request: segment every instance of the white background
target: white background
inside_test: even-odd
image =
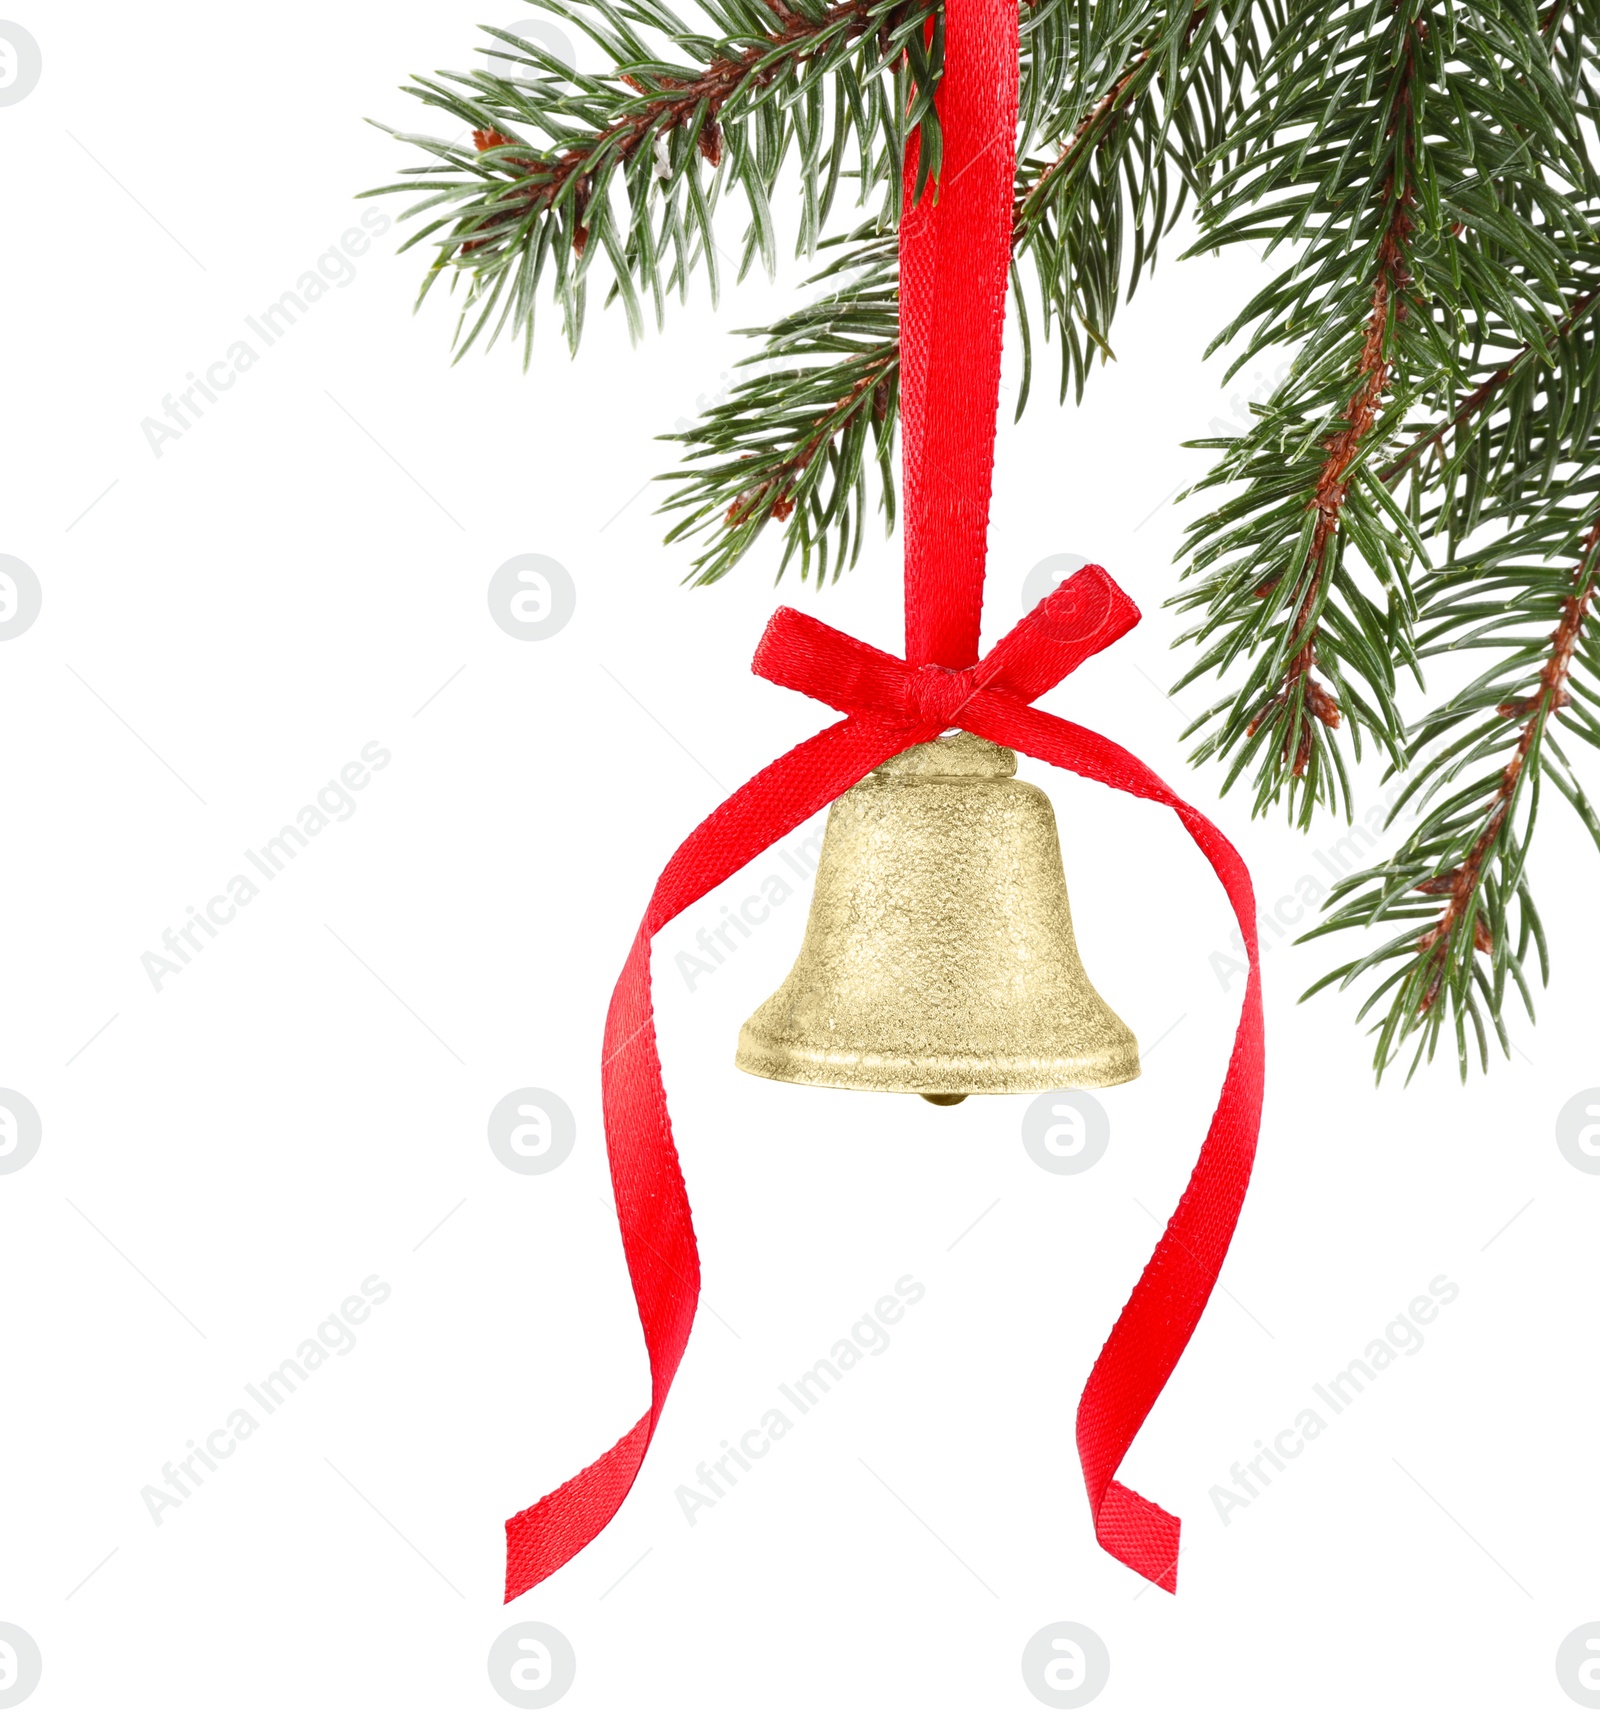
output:
[[[1142,1081],[1107,1096],[1112,1150],[1083,1177],[1049,1176],[1021,1148],[1022,1098],[938,1110],[901,1098],[774,1088],[732,1069],[737,1025],[787,971],[804,922],[798,895],[692,995],[671,962],[705,914],[656,946],[661,1049],[705,1266],[702,1313],[653,1450],[622,1514],[588,1551],[514,1607],[502,1607],[503,1522],[606,1448],[647,1404],[646,1366],[616,1231],[598,1122],[603,1005],[659,868],[727,789],[829,717],[746,671],[773,597],[774,542],[713,591],[680,590],[685,553],[660,547],[660,434],[723,390],[745,326],[791,303],[799,272],[671,311],[668,331],[631,352],[620,315],[596,312],[575,365],[548,318],[530,375],[506,351],[448,366],[449,308],[410,314],[422,257],[394,258],[397,228],[159,459],[139,428],[360,218],[351,196],[414,158],[361,118],[433,127],[395,88],[406,73],[469,63],[481,7],[55,8],[16,14],[42,45],[43,81],[0,118],[6,192],[4,546],[40,576],[42,615],[0,651],[5,823],[1,1079],[42,1113],[41,1153],[0,1185],[0,1294],[5,1326],[0,1614],[39,1642],[45,1672],[19,1723],[494,1725],[514,1719],[484,1670],[490,1641],[519,1619],[554,1623],[577,1649],[577,1683],[550,1715],[564,1723],[1035,1725],[1050,1718],[1021,1682],[1022,1646],[1046,1622],[1088,1623],[1112,1654],[1098,1723],[1565,1725],[1581,1715],[1555,1682],[1557,1643],[1597,1615],[1593,1364],[1600,1184],[1559,1157],[1555,1113],[1599,1077],[1593,854],[1552,798],[1535,867],[1557,972],[1513,1058],[1463,1089],[1450,1067],[1375,1092],[1348,999],[1294,1003],[1336,947],[1268,954],[1269,1085],[1257,1175],[1218,1295],[1122,1476],[1185,1519],[1179,1593],[1152,1590],[1095,1546],[1072,1440],[1077,1393],[1185,1180],[1220,1082],[1241,993],[1217,978],[1232,928],[1221,891],[1171,816],[1034,766],[1059,813],[1081,945],[1095,982],[1151,1048]],[[1178,444],[1239,413],[1203,345],[1263,272],[1250,256],[1177,264],[1176,249],[1116,327],[1119,356],[1075,413],[1040,395],[999,441],[986,642],[1015,621],[1027,571],[1062,550],[1100,559],[1145,609],[1145,625],[1047,700],[1136,750],[1239,840],[1269,907],[1346,825],[1296,835],[1184,764],[1167,598],[1188,509],[1169,497],[1203,462]],[[927,1296],[753,1474],[691,1528],[673,1493],[907,1273]],[[158,1527],[140,1494],[371,1274],[393,1294],[290,1402]],[[338,821],[157,994],[139,961],[372,740],[393,758]],[[1461,1295],[1284,1476],[1224,1526],[1209,1496],[1439,1274]],[[577,1114],[576,1152],[547,1177],[515,1176],[489,1154],[489,1108],[520,1086],[553,1089]],[[526,644],[497,629],[484,600],[491,572],[532,550],[572,572],[578,609],[560,636]],[[873,537],[862,566],[826,594],[780,593],[863,638],[898,648],[898,549]]]

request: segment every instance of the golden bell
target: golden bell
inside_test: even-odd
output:
[[[1057,828],[1043,791],[1017,779],[1015,753],[964,732],[911,747],[875,770],[832,804],[801,952],[785,983],[740,1029],[737,1067],[768,1079],[822,1086],[918,1094],[937,1104],[956,1104],[969,1093],[1002,1094],[1118,1084],[1139,1076],[1138,1042],[1086,977],[1074,938]]]

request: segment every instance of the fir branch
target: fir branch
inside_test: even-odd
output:
[[[1187,545],[1189,585],[1174,604],[1202,616],[1181,638],[1201,651],[1182,683],[1243,667],[1241,684],[1197,720],[1195,761],[1226,761],[1225,787],[1252,771],[1258,812],[1280,803],[1303,826],[1321,804],[1350,806],[1349,778],[1335,732],[1347,720],[1356,757],[1370,736],[1398,766],[1407,750],[1395,670],[1415,665],[1413,569],[1427,562],[1417,503],[1409,512],[1389,491],[1396,444],[1425,408],[1435,416],[1490,330],[1520,343],[1548,342],[1552,293],[1586,217],[1569,190],[1588,176],[1577,123],[1522,0],[1468,7],[1410,0],[1382,9],[1299,0],[1274,41],[1230,165],[1219,171],[1202,244],[1295,246],[1296,258],[1217,338],[1213,349],[1252,327],[1229,375],[1274,344],[1299,348],[1289,375],[1243,436],[1195,442],[1224,453],[1201,487],[1230,489],[1229,499],[1196,522]]]
[[[1244,495],[1199,520],[1185,548],[1204,580],[1176,603],[1206,615],[1182,640],[1211,644],[1181,684],[1259,651],[1239,691],[1192,723],[1190,734],[1211,726],[1193,756],[1234,758],[1225,786],[1254,764],[1258,810],[1286,799],[1291,817],[1306,825],[1318,803],[1350,799],[1342,762],[1327,742],[1348,712],[1359,744],[1362,728],[1389,742],[1402,730],[1394,699],[1394,664],[1406,656],[1405,550],[1385,540],[1383,524],[1397,515],[1371,473],[1371,449],[1397,362],[1409,341],[1413,361],[1428,366],[1428,322],[1411,266],[1417,218],[1417,108],[1427,24],[1413,4],[1376,29],[1385,49],[1379,90],[1313,139],[1280,142],[1302,110],[1274,113],[1272,147],[1235,168],[1209,226],[1218,238],[1236,239],[1265,228],[1271,241],[1316,225],[1309,283],[1288,271],[1218,341],[1254,314],[1262,321],[1247,351],[1303,326],[1311,330],[1293,373],[1253,432],[1221,443],[1230,453],[1202,485],[1244,481]],[[1326,51],[1297,39],[1303,18],[1289,20],[1269,77],[1309,86],[1307,56]],[[1352,538],[1380,581],[1388,606],[1374,605],[1346,558]],[[1353,156],[1369,164],[1355,199],[1335,177],[1334,168]],[[1352,35],[1332,49],[1336,61],[1367,49],[1364,14],[1346,24]],[[1282,187],[1283,196],[1261,213],[1263,196]]]
[[[1514,982],[1531,1018],[1534,1009],[1525,971],[1531,945],[1538,950],[1541,978],[1548,978],[1548,954],[1526,871],[1543,781],[1548,778],[1571,801],[1599,846],[1600,825],[1551,730],[1552,722],[1577,707],[1579,732],[1595,741],[1594,717],[1573,682],[1575,659],[1589,672],[1600,663],[1591,623],[1600,564],[1600,507],[1592,481],[1581,507],[1589,524],[1570,507],[1563,523],[1580,534],[1576,559],[1564,575],[1512,564],[1513,555],[1536,549],[1507,542],[1472,563],[1470,584],[1455,583],[1454,624],[1476,628],[1476,645],[1508,647],[1512,653],[1418,727],[1418,746],[1440,748],[1401,797],[1433,805],[1390,859],[1341,881],[1329,897],[1329,917],[1308,938],[1398,921],[1407,928],[1366,957],[1344,964],[1319,980],[1306,997],[1335,982],[1343,989],[1367,973],[1392,967],[1360,1009],[1363,1016],[1381,1003],[1374,1062],[1380,1076],[1409,1039],[1416,1041],[1412,1067],[1433,1054],[1446,1027],[1453,1031],[1462,1076],[1468,1071],[1470,1029],[1481,1063],[1487,1067],[1487,1022],[1509,1054],[1504,1008],[1507,986]],[[1531,635],[1537,621],[1553,619],[1548,636]],[[1484,774],[1473,774],[1485,762],[1499,764]]]
[[[1415,197],[1409,181],[1397,187],[1393,176],[1382,195],[1393,211],[1379,248],[1371,302],[1354,390],[1341,415],[1342,429],[1323,442],[1327,456],[1318,475],[1310,506],[1316,520],[1305,565],[1311,571],[1294,623],[1295,648],[1279,686],[1246,725],[1246,738],[1253,737],[1262,727],[1283,720],[1277,754],[1295,777],[1305,777],[1316,742],[1316,727],[1337,728],[1342,717],[1332,692],[1315,678],[1321,617],[1334,574],[1327,554],[1336,535],[1349,486],[1349,475],[1376,423],[1393,364],[1390,349],[1391,321],[1406,317],[1404,293],[1411,279],[1405,259]],[[1255,593],[1259,599],[1271,599],[1282,580],[1267,580]],[[1402,83],[1397,100],[1409,103],[1409,88]]]
[[[1113,359],[1108,337],[1122,278],[1120,250],[1107,254],[1105,242],[1118,240],[1121,226],[1113,220],[1089,226],[1082,219],[1092,209],[1104,217],[1107,205],[1121,207],[1122,189],[1117,157],[1134,136],[1139,106],[1151,93],[1157,64],[1154,44],[1134,50],[1074,126],[1065,142],[1043,161],[1019,159],[1012,234],[1013,259],[1031,254],[1040,293],[1046,339],[1055,320],[1061,343],[1061,400],[1071,386],[1080,402],[1093,358]],[[1027,344],[1017,414],[1026,406],[1031,380],[1031,343]],[[1158,239],[1179,213],[1175,204],[1170,215],[1151,224]],[[1150,160],[1145,158],[1145,185],[1150,183]]]
[[[801,579],[834,575],[858,554],[867,510],[867,470],[876,468],[879,505],[891,529],[895,510],[891,455],[898,408],[899,357],[896,241],[867,229],[828,245],[852,248],[811,281],[844,280],[832,294],[760,333],[764,345],[742,364],[751,369],[725,401],[708,409],[693,430],[672,437],[688,445],[696,462],[663,478],[686,482],[660,509],[681,514],[667,536],[669,543],[709,532],[709,543],[696,557],[686,580],[699,585],[718,580],[742,557],[770,520],[788,525],[780,573],[797,553]]]
[[[1187,160],[1224,139],[1243,74],[1256,52],[1253,38],[1222,41],[1228,8],[1217,0],[1102,0],[1087,19],[1058,4],[1036,4],[1023,19],[1022,113],[1057,145],[1019,161],[1014,197],[1012,285],[1024,335],[1024,371],[1017,412],[1028,402],[1032,347],[1020,263],[1031,258],[1044,312],[1044,337],[1062,345],[1061,395],[1074,383],[1080,397],[1093,356],[1111,357],[1107,335],[1124,286],[1130,296],[1180,209],[1164,179],[1169,158],[1187,185]],[[785,525],[780,573],[795,562],[802,578],[836,576],[859,555],[869,479],[887,527],[895,512],[890,455],[898,417],[897,264],[880,223],[828,244],[852,248],[822,275],[854,284],[759,333],[762,345],[739,364],[750,370],[727,402],[710,408],[683,440],[690,462],[665,478],[686,483],[662,509],[681,512],[667,539],[706,537],[686,580],[715,582],[747,553],[769,520]],[[1152,232],[1138,238],[1131,267],[1122,262],[1123,226],[1149,212]],[[1203,109],[1194,95],[1208,69],[1211,94]],[[1079,70],[1071,82],[1058,76],[1063,63]]]
[[[1082,399],[1091,363],[1114,359],[1108,333],[1121,300],[1133,296],[1192,192],[1204,196],[1207,158],[1226,149],[1248,78],[1258,67],[1263,38],[1255,23],[1258,9],[1230,0],[1101,0],[1071,42],[1077,78],[1034,148],[1025,137],[1019,159],[1013,232],[1014,285],[1024,338],[1024,368],[1017,413],[1028,403],[1033,348],[1020,266],[1029,260],[1043,316],[1043,336],[1061,344],[1059,396]],[[1123,261],[1126,240],[1132,241],[1132,260]]]
[[[1591,234],[1583,248],[1573,253],[1571,275],[1554,297],[1549,326],[1535,333],[1525,352],[1515,348],[1516,334],[1497,325],[1485,334],[1483,346],[1504,359],[1479,382],[1494,387],[1480,406],[1477,389],[1466,399],[1475,412],[1457,431],[1453,447],[1437,446],[1409,476],[1413,512],[1423,535],[1444,541],[1449,561],[1487,524],[1513,522],[1558,503],[1576,471],[1594,462],[1590,440],[1600,412],[1600,348],[1595,319],[1600,307],[1600,253]],[[1430,585],[1424,612],[1441,593]]]
[[[1450,553],[1417,587],[1417,653],[1424,662],[1497,653],[1494,663],[1431,709],[1411,732],[1419,766],[1402,789],[1395,816],[1410,807],[1409,833],[1389,859],[1336,887],[1328,919],[1312,936],[1400,923],[1401,933],[1317,982],[1345,986],[1374,969],[1380,981],[1361,1013],[1377,1009],[1375,1061],[1380,1075],[1414,1037],[1413,1071],[1451,1030],[1464,1075],[1472,1045],[1486,1064],[1490,1025],[1505,1049],[1504,1000],[1512,984],[1532,1015],[1530,948],[1537,948],[1541,980],[1548,978],[1548,954],[1528,874],[1542,787],[1559,790],[1599,846],[1600,824],[1567,746],[1600,747],[1600,645],[1592,625],[1600,543],[1600,258],[1591,222],[1587,237],[1574,236],[1546,327],[1519,348],[1503,321],[1486,317],[1474,331],[1481,364],[1464,375],[1456,407],[1403,448],[1418,529]]]
[[[1246,243],[1279,261],[1278,273],[1217,336],[1235,348],[1226,377],[1280,346],[1294,361],[1244,434],[1196,442],[1218,453],[1185,549],[1190,680],[1231,682],[1196,724],[1195,758],[1224,765],[1224,789],[1249,774],[1257,813],[1277,804],[1296,822],[1352,797],[1345,754],[1375,743],[1400,785],[1393,854],[1337,886],[1319,935],[1369,929],[1382,941],[1314,986],[1371,982],[1380,1076],[1410,1042],[1423,1062],[1451,1030],[1464,1072],[1473,1042],[1484,1062],[1513,987],[1532,1013],[1531,953],[1549,965],[1527,869],[1542,788],[1558,789],[1600,845],[1600,825],[1568,748],[1600,747],[1600,335],[1600,0],[1019,0],[1022,81],[1010,283],[1024,343],[1019,413],[1028,400],[1037,337],[1060,346],[1060,396],[1082,397],[1093,362],[1113,359],[1110,329],[1187,206],[1199,212],[1202,251]],[[892,528],[899,370],[896,242],[907,126],[923,124],[923,168],[937,172],[941,0],[703,0],[705,29],[685,25],[658,0],[532,0],[598,44],[607,70],[581,74],[505,31],[491,31],[512,74],[440,74],[410,87],[473,140],[410,139],[430,160],[405,175],[433,269],[465,289],[457,352],[511,330],[530,352],[537,299],[551,295],[576,346],[591,284],[624,305],[634,335],[701,271],[718,293],[718,221],[739,195],[738,273],[777,261],[775,206],[785,164],[798,168],[797,254],[825,256],[809,302],[752,338],[734,390],[684,434],[668,540],[697,542],[689,580],[717,581],[777,522],[784,568],[823,582],[857,558],[872,509]],[[1494,658],[1408,728],[1397,695],[1398,670],[1452,669],[1485,651]],[[857,212],[831,232],[842,187]]]
[[[530,355],[538,290],[548,273],[570,347],[579,343],[592,261],[603,255],[610,265],[610,295],[624,302],[635,337],[643,330],[640,293],[651,296],[658,326],[671,292],[686,296],[691,274],[704,266],[715,298],[719,281],[713,215],[726,189],[738,188],[749,210],[739,275],[758,257],[773,270],[778,246],[770,202],[792,145],[799,150],[804,189],[798,247],[813,250],[842,180],[855,178],[859,201],[878,189],[891,219],[898,213],[901,156],[908,127],[921,126],[923,176],[937,174],[941,140],[933,101],[942,53],[942,26],[923,39],[933,9],[896,0],[849,0],[792,7],[783,0],[723,0],[711,9],[723,33],[712,38],[692,31],[656,0],[535,0],[601,45],[615,66],[608,76],[583,75],[506,31],[489,30],[519,74],[447,73],[414,82],[407,92],[471,129],[474,147],[413,134],[394,134],[445,166],[413,168],[408,179],[371,195],[420,190],[428,195],[404,216],[433,215],[406,244],[432,243],[436,255],[421,294],[444,274],[468,284],[456,341],[459,354],[486,332],[490,343],[509,325]],[[663,59],[651,39],[679,58]]]
[[[1530,341],[1521,346],[1508,360],[1495,366],[1463,397],[1454,411],[1420,433],[1380,470],[1380,477],[1386,486],[1391,486],[1426,457],[1434,456],[1442,468],[1448,464],[1446,440],[1470,428],[1486,410],[1493,414],[1507,388],[1541,359],[1543,346]],[[1554,336],[1558,342],[1570,337],[1600,299],[1600,289],[1589,289],[1577,296],[1555,326]],[[1458,446],[1458,464],[1465,452]]]

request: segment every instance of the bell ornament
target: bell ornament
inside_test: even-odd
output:
[[[1089,982],[1076,946],[1054,813],[1043,791],[1017,777],[1013,751],[961,732],[911,747],[891,759],[835,801],[829,813],[803,945],[787,980],[741,1028],[735,1059],[740,1070],[775,1081],[921,1095],[937,1104],[955,1104],[970,1094],[1004,1094],[1114,1085],[1139,1076],[1138,1042]]]

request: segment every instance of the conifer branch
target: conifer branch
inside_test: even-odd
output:
[[[1062,64],[1053,32],[1080,29],[1075,13],[1053,3],[1034,4],[1024,17],[1022,114],[1038,113],[1041,134],[1064,142],[1019,160],[1014,196],[1012,286],[1024,336],[1024,367],[1017,414],[1028,404],[1033,346],[1021,273],[1022,259],[1031,259],[1046,339],[1061,343],[1061,394],[1082,393],[1093,357],[1111,358],[1107,336],[1125,281],[1130,295],[1180,210],[1164,179],[1169,157],[1186,185],[1186,158],[1225,138],[1230,105],[1259,47],[1254,38],[1223,41],[1221,0],[1102,0],[1091,14],[1079,81],[1050,95],[1048,66]],[[890,455],[898,420],[897,264],[880,222],[825,244],[843,249],[819,279],[851,284],[764,332],[735,391],[680,438],[690,461],[664,478],[685,483],[661,509],[678,514],[667,539],[705,538],[687,580],[716,582],[747,554],[769,520],[785,526],[780,573],[795,563],[803,579],[834,577],[859,555],[869,482],[875,479],[878,509],[891,527],[895,509]],[[1149,210],[1153,233],[1139,235],[1131,268],[1122,263],[1122,219]],[[1209,70],[1212,105],[1202,116],[1192,96]],[[1162,143],[1168,128],[1188,140],[1183,150]]]
[[[1421,433],[1380,471],[1384,485],[1392,485],[1430,453],[1443,457],[1446,439],[1467,429],[1486,409],[1492,413],[1504,390],[1538,359],[1541,350],[1530,341],[1517,350],[1510,359],[1493,368],[1462,400],[1453,412]],[[1568,338],[1600,298],[1600,290],[1591,289],[1577,296],[1569,310],[1554,328],[1557,340]]]
[[[1591,480],[1585,507],[1588,523],[1566,576],[1492,569],[1500,560],[1494,553],[1475,567],[1476,582],[1454,602],[1458,624],[1496,615],[1512,629],[1479,630],[1478,645],[1510,647],[1511,654],[1418,728],[1418,745],[1443,744],[1401,796],[1432,807],[1390,859],[1341,881],[1330,895],[1328,916],[1311,937],[1398,921],[1406,928],[1366,957],[1344,964],[1315,983],[1307,997],[1335,982],[1343,989],[1367,973],[1391,968],[1360,1009],[1363,1016],[1380,1004],[1374,1062],[1380,1075],[1409,1039],[1416,1041],[1411,1069],[1434,1053],[1445,1027],[1452,1029],[1463,1077],[1473,1045],[1486,1068],[1490,1023],[1503,1050],[1511,1050],[1503,1015],[1507,986],[1514,983],[1531,1018],[1534,1012],[1526,971],[1530,947],[1537,948],[1541,977],[1548,978],[1548,954],[1526,872],[1543,780],[1548,779],[1570,800],[1599,847],[1600,825],[1550,727],[1576,709],[1578,731],[1595,743],[1594,718],[1574,678],[1575,660],[1589,672],[1600,665],[1591,625],[1600,560],[1600,503]],[[1524,621],[1554,615],[1553,630],[1530,640]],[[1485,761],[1499,764],[1458,790],[1452,785]]]
[[[738,561],[771,520],[786,525],[782,571],[797,555],[801,578],[834,576],[859,553],[867,505],[868,470],[876,470],[878,505],[892,528],[896,500],[891,461],[898,406],[899,359],[896,242],[869,227],[829,245],[840,255],[812,281],[839,283],[834,292],[762,332],[743,333],[765,339],[727,400],[708,409],[690,431],[669,436],[686,444],[696,461],[664,477],[685,483],[660,508],[678,516],[667,537],[669,543],[705,534],[707,543],[695,558],[687,580],[700,585],[718,580]]]
[[[1525,697],[1504,699],[1494,706],[1496,715],[1509,719],[1527,717],[1464,858],[1448,872],[1431,877],[1414,887],[1419,895],[1448,897],[1435,923],[1416,942],[1423,959],[1417,1015],[1424,1018],[1434,1008],[1449,977],[1451,932],[1471,928],[1473,950],[1493,954],[1493,932],[1477,905],[1486,860],[1510,818],[1534,759],[1538,742],[1551,713],[1568,702],[1567,684],[1570,663],[1592,602],[1594,586],[1592,559],[1600,534],[1599,519],[1591,529],[1573,575],[1574,592],[1562,604],[1560,621],[1551,639],[1551,652],[1539,674],[1535,690]]]
[[[1350,807],[1350,782],[1335,730],[1347,721],[1355,756],[1370,737],[1398,767],[1408,747],[1396,690],[1397,669],[1416,668],[1414,571],[1429,561],[1416,502],[1408,511],[1385,481],[1403,429],[1450,397],[1487,329],[1521,343],[1548,343],[1551,293],[1587,220],[1570,192],[1592,180],[1575,117],[1526,6],[1489,0],[1469,10],[1437,0],[1402,0],[1384,7],[1297,0],[1275,36],[1233,151],[1204,210],[1204,244],[1295,246],[1296,256],[1217,338],[1213,348],[1250,331],[1229,372],[1277,344],[1298,350],[1288,375],[1243,435],[1194,443],[1223,453],[1201,488],[1227,488],[1228,500],[1198,520],[1186,545],[1190,583],[1174,604],[1201,617],[1180,639],[1199,648],[1183,684],[1240,670],[1241,683],[1197,720],[1195,761],[1225,760],[1224,788],[1251,772],[1257,813],[1280,803],[1303,826],[1321,805]]]
[[[1381,940],[1314,986],[1370,981],[1379,1075],[1412,1043],[1416,1067],[1451,1031],[1462,1067],[1497,1034],[1511,987],[1532,1012],[1531,957],[1549,963],[1527,870],[1541,790],[1555,787],[1600,844],[1575,752],[1600,746],[1600,175],[1600,0],[1019,0],[1021,92],[1010,287],[1022,339],[1021,414],[1039,353],[1057,345],[1060,397],[1082,399],[1092,366],[1112,360],[1111,328],[1186,208],[1199,218],[1198,252],[1250,244],[1277,272],[1219,333],[1232,375],[1272,350],[1294,357],[1245,432],[1195,442],[1214,452],[1177,605],[1194,658],[1183,681],[1222,684],[1194,726],[1195,754],[1300,824],[1352,798],[1347,758],[1375,745],[1399,788],[1392,854],[1337,886],[1317,936],[1363,931]],[[702,272],[716,298],[730,200],[738,207],[735,269],[775,268],[783,172],[793,174],[796,256],[819,259],[807,302],[750,338],[733,390],[680,433],[668,541],[694,543],[689,581],[720,580],[777,524],[780,569],[825,582],[857,559],[870,513],[892,528],[899,374],[897,239],[907,127],[922,125],[924,169],[938,173],[942,0],[701,0],[702,24],[685,24],[659,0],[531,0],[598,46],[606,70],[581,73],[506,31],[490,31],[501,69],[414,80],[410,94],[451,118],[455,141],[402,136],[426,158],[389,191],[420,192],[409,243],[433,250],[422,294],[443,277],[464,290],[456,352],[511,332],[530,354],[537,303],[552,299],[575,347],[591,286],[622,305],[635,336]],[[1408,725],[1398,681],[1428,668],[1445,692]],[[1498,652],[1489,670],[1449,676],[1483,650]]]
[[[1334,575],[1327,555],[1338,530],[1349,484],[1348,477],[1376,423],[1391,371],[1390,339],[1391,321],[1405,318],[1404,292],[1411,278],[1405,260],[1414,194],[1407,177],[1397,189],[1393,175],[1382,195],[1393,211],[1379,247],[1371,301],[1354,389],[1341,414],[1342,428],[1324,441],[1325,457],[1308,506],[1315,519],[1306,566],[1311,573],[1294,619],[1295,648],[1280,685],[1246,725],[1246,738],[1284,717],[1277,753],[1294,778],[1305,777],[1316,743],[1316,726],[1337,729],[1341,719],[1336,697],[1314,675],[1318,662],[1319,620]],[[1264,582],[1255,592],[1258,598],[1270,599],[1281,580]],[[1397,92],[1397,101],[1409,108],[1409,80]]]
[[[405,244],[431,243],[436,253],[419,301],[442,274],[467,285],[456,350],[512,329],[530,356],[540,286],[548,275],[571,348],[579,344],[592,262],[602,255],[611,267],[608,297],[622,300],[635,338],[644,330],[640,293],[651,296],[658,327],[672,291],[685,298],[691,276],[703,267],[716,297],[719,281],[714,213],[730,187],[742,192],[748,212],[739,275],[759,257],[771,272],[778,253],[771,201],[792,146],[800,157],[804,190],[798,249],[813,251],[842,182],[856,180],[858,203],[879,192],[888,222],[897,221],[904,137],[910,127],[922,127],[921,173],[937,175],[941,138],[934,100],[942,54],[942,28],[934,7],[909,0],[796,0],[714,0],[708,6],[721,32],[711,37],[692,30],[657,0],[535,0],[545,10],[582,30],[613,62],[609,75],[586,75],[507,31],[487,29],[515,76],[483,71],[417,79],[407,92],[471,130],[473,146],[414,134],[393,134],[434,160],[374,194],[423,191],[405,217],[432,216]]]

